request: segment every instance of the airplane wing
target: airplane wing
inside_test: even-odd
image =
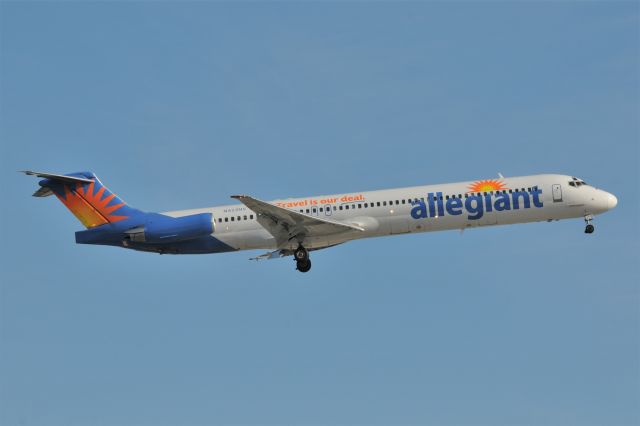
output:
[[[260,260],[281,258],[287,256],[291,256],[294,254],[294,250],[286,249],[277,249],[277,250],[264,253],[255,257],[248,259],[253,260],[259,261]],[[315,249],[311,249],[308,251],[315,251],[333,247],[342,243],[337,244],[319,248]]]
[[[250,209],[256,213],[258,222],[271,234],[275,237],[279,246],[295,238],[300,238],[329,235],[338,233],[358,231],[363,232],[364,228],[358,226],[312,216],[287,209],[244,195],[235,195],[231,197],[240,201]]]

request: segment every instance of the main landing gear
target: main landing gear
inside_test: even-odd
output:
[[[307,250],[301,245],[294,251],[294,258],[296,262],[296,269],[301,272],[304,273],[308,272],[311,268],[311,262],[309,258],[309,254]]]
[[[587,215],[584,217],[585,223],[586,221],[585,233],[590,234],[594,232],[595,228],[593,224],[591,223],[593,220],[593,216],[591,215]]]

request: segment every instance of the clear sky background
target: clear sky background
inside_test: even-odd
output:
[[[195,2],[0,3],[1,162],[0,425],[417,424],[458,425],[628,425],[640,423],[640,229],[639,225],[640,9],[638,2],[445,3],[393,2],[217,3]],[[596,219],[596,233],[585,236],[583,220],[396,237],[353,242],[313,254],[313,271],[300,275],[291,259],[250,263],[251,252],[173,257],[73,244],[81,225],[55,198],[33,199],[37,180],[15,172],[24,168],[64,173],[90,169],[133,206],[152,212],[226,204],[230,194],[247,193],[263,199],[367,190],[549,172],[572,174],[619,196],[618,208]]]

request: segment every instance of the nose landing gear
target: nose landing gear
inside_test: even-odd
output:
[[[585,233],[590,234],[594,232],[595,228],[593,224],[591,223],[593,219],[593,216],[591,215],[587,215],[584,217],[585,223],[586,221]]]
[[[296,269],[301,272],[304,273],[308,272],[311,268],[311,262],[309,258],[309,254],[307,250],[301,245],[294,251],[294,258],[296,262]]]

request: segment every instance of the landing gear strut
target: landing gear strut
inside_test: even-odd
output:
[[[311,262],[309,258],[309,254],[307,250],[301,245],[294,251],[294,258],[296,262],[296,269],[303,273],[308,272],[311,268]]]
[[[307,260],[309,257],[308,251],[301,245],[294,251],[294,256],[296,261]]]
[[[591,215],[587,215],[584,217],[585,223],[586,221],[585,233],[590,234],[594,232],[595,228],[593,224],[591,223],[593,219],[593,216]]]

